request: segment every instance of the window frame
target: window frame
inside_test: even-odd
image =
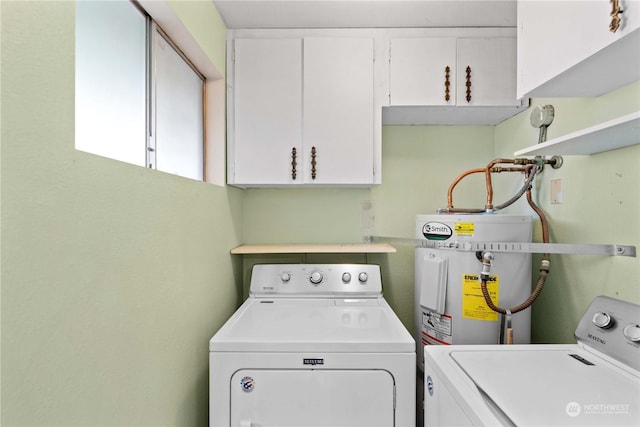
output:
[[[158,170],[168,173],[173,173],[158,168],[156,156],[157,150],[157,97],[156,62],[157,58],[156,49],[156,37],[161,37],[174,51],[194,73],[201,82],[201,107],[202,135],[200,147],[201,151],[201,161],[199,167],[199,181],[205,181],[206,169],[205,153],[206,149],[206,104],[207,100],[206,85],[206,78],[156,21],[146,12],[142,11],[147,21],[147,28],[146,83],[147,99],[146,103],[147,113],[145,152],[145,164],[147,168]],[[137,1],[129,0],[135,5]]]
[[[208,150],[208,145],[213,142],[220,148],[220,131],[215,138],[209,138],[208,129],[213,122],[224,124],[224,107],[220,116],[219,104],[221,100],[217,100],[215,117],[211,116],[208,106],[212,103],[208,95],[213,91],[218,97],[220,84],[224,87],[224,78],[212,62],[210,56],[205,54],[197,44],[194,36],[171,8],[165,1],[145,1],[125,0],[139,12],[145,21],[145,75],[144,79],[145,103],[145,141],[140,141],[140,147],[145,150],[143,167],[153,169],[199,181],[208,182],[220,185],[225,185],[211,173],[211,168],[223,168],[222,172],[217,171],[215,175],[224,177],[224,149]],[[162,41],[166,43],[197,77],[193,81],[198,91],[201,86],[201,91],[194,105],[200,117],[196,119],[197,125],[196,130],[197,138],[191,140],[190,150],[199,154],[193,168],[195,177],[159,169],[157,163],[157,127],[155,61],[155,47],[158,40],[157,37],[162,37]],[[201,72],[198,67],[182,48],[185,44],[189,53],[196,52],[196,63],[205,65],[206,72]],[[117,160],[116,156],[95,153],[96,155]],[[177,33],[181,43],[176,43],[173,36]],[[138,166],[138,163],[124,161]],[[154,16],[159,16],[162,23]],[[214,91],[207,90],[214,86]],[[152,14],[147,10],[152,8]],[[78,148],[81,151],[92,152]]]

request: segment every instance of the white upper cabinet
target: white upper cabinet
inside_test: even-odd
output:
[[[227,182],[240,187],[291,186],[368,186],[381,183],[381,138],[383,124],[419,124],[494,125],[526,108],[529,100],[517,100],[515,96],[516,78],[515,28],[394,28],[390,29],[250,29],[229,31],[227,57]]]
[[[516,96],[516,48],[515,29],[452,29],[396,29],[389,40],[389,103],[383,110],[383,124],[444,124],[457,125],[496,124],[528,106],[528,100],[519,100]]]
[[[390,81],[390,105],[395,106],[453,105],[455,105],[456,101],[456,38],[432,38],[397,38],[391,40]]]
[[[374,159],[373,152],[374,130],[374,69],[373,65],[374,43],[373,38],[304,38],[303,116],[303,146],[302,163],[304,167],[304,182],[320,184],[374,184]]]
[[[640,79],[640,0],[617,0],[622,13],[612,15],[613,2],[587,0],[561,1],[519,0],[517,4],[518,38],[518,71],[517,92],[519,97],[581,97],[598,96]],[[619,28],[614,32],[609,28],[619,18]]]
[[[516,97],[516,38],[478,38],[458,38],[457,43],[457,77],[456,92],[457,106],[520,106],[521,102]]]
[[[230,135],[234,143],[229,149],[229,170],[234,173],[229,178],[230,183],[240,183],[245,185],[262,184],[280,184],[292,181],[292,149],[301,150],[302,134],[302,39],[236,39],[234,43],[235,63],[234,71],[233,98],[228,117],[234,120],[229,122]]]
[[[467,37],[469,38],[400,38],[391,40],[390,81],[390,105],[395,106],[494,106],[521,105],[516,98],[516,38]]]
[[[331,37],[261,38],[237,38],[233,40],[233,53],[228,86],[228,183],[244,187],[302,185],[371,185],[376,183],[375,162],[379,158],[380,122],[374,127],[374,40],[370,37]]]

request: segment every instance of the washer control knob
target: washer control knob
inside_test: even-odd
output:
[[[361,272],[360,274],[359,272],[358,279],[360,283],[364,284],[367,282],[368,278],[368,274],[365,272]]]
[[[317,285],[321,283],[323,279],[323,277],[322,273],[318,271],[313,271],[315,272],[312,272],[309,278],[309,279],[312,284]]]
[[[634,324],[629,324],[623,329],[623,333],[626,338],[630,341],[635,342],[640,342],[640,325]]]
[[[348,272],[344,272],[342,275],[342,279],[343,283],[348,283],[350,282],[352,277],[350,273]]]
[[[607,329],[611,327],[613,324],[613,320],[609,314],[604,312],[597,312],[593,317],[592,321],[594,325],[598,327],[603,329]]]
[[[288,283],[291,279],[291,273],[287,272],[283,272],[280,277],[282,282],[284,283]]]

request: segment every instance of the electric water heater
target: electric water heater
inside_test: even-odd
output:
[[[500,315],[488,307],[483,296],[479,277],[482,270],[481,252],[454,249],[470,247],[464,243],[491,242],[531,242],[532,230],[532,217],[524,215],[484,214],[446,214],[442,215],[416,215],[416,239],[441,242],[443,249],[433,249],[426,247],[417,247],[415,251],[415,328],[419,366],[423,368],[423,345],[475,344],[496,344],[500,342],[501,322]],[[495,252],[487,287],[495,305],[506,308],[515,306],[523,302],[529,297],[532,288],[531,255],[526,253]],[[513,343],[518,344],[530,343],[530,308],[512,315]]]

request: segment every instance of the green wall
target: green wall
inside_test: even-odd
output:
[[[559,169],[546,168],[535,184],[535,198],[548,217],[552,242],[567,243],[620,244],[640,247],[640,144],[589,156],[563,156],[563,166]],[[573,332],[587,305],[596,296],[601,294],[640,303],[640,262],[638,258],[575,255],[552,255],[550,275],[544,290],[533,309],[533,322],[532,339],[538,342],[569,342],[573,340]],[[603,96],[586,99],[532,99],[532,105],[552,104],[555,110],[555,119],[548,129],[549,139],[640,110],[640,81]],[[496,156],[506,156],[537,142],[539,132],[529,125],[529,113],[524,113],[503,123],[496,128]],[[550,204],[550,179],[562,179],[563,204]],[[521,203],[516,209],[526,213],[527,209]],[[533,260],[536,268],[539,264],[539,255]]]
[[[242,190],[205,184],[74,151],[74,2],[0,2],[1,26],[1,220],[2,425],[206,425],[208,405],[208,339],[241,302],[243,277],[254,262],[375,262],[383,266],[385,295],[408,328],[413,320],[413,248],[399,245],[397,253],[384,255],[229,256],[229,249],[241,243],[294,243],[361,242],[364,235],[412,237],[416,213],[431,213],[445,204],[448,185],[463,170],[483,166],[495,156],[506,156],[537,141],[537,131],[529,126],[527,111],[497,126],[388,126],[383,128],[383,184],[370,189],[266,189]],[[550,218],[552,241],[575,243],[616,243],[640,246],[640,149],[639,145],[592,156],[565,157],[565,165],[559,170],[546,169],[534,188],[535,196]],[[553,255],[550,281],[534,309],[533,337],[538,342],[568,342],[589,299],[601,293],[639,302],[639,258],[625,258]],[[636,84],[595,99],[532,100],[533,104],[550,103],[556,107],[556,120],[549,129],[549,138],[640,109],[640,84]],[[172,6],[214,63],[223,69],[224,29],[210,2],[171,2]],[[473,176],[456,187],[456,206],[484,205],[483,177]],[[562,178],[565,191],[563,205],[549,204],[549,179]],[[497,176],[496,200],[510,196],[517,183],[513,176]],[[520,201],[512,211],[530,212]]]
[[[2,58],[1,189],[2,217],[1,240],[2,426],[63,425],[206,425],[208,413],[208,340],[235,309],[241,299],[241,266],[233,260],[228,251],[242,241],[242,190],[211,185],[75,151],[74,146],[74,101],[75,3],[70,1],[46,2],[1,1]],[[200,23],[197,32],[205,51],[219,68],[224,70],[224,31],[213,24],[210,34]],[[209,1],[176,5],[182,17],[199,8],[205,16],[217,13]]]

